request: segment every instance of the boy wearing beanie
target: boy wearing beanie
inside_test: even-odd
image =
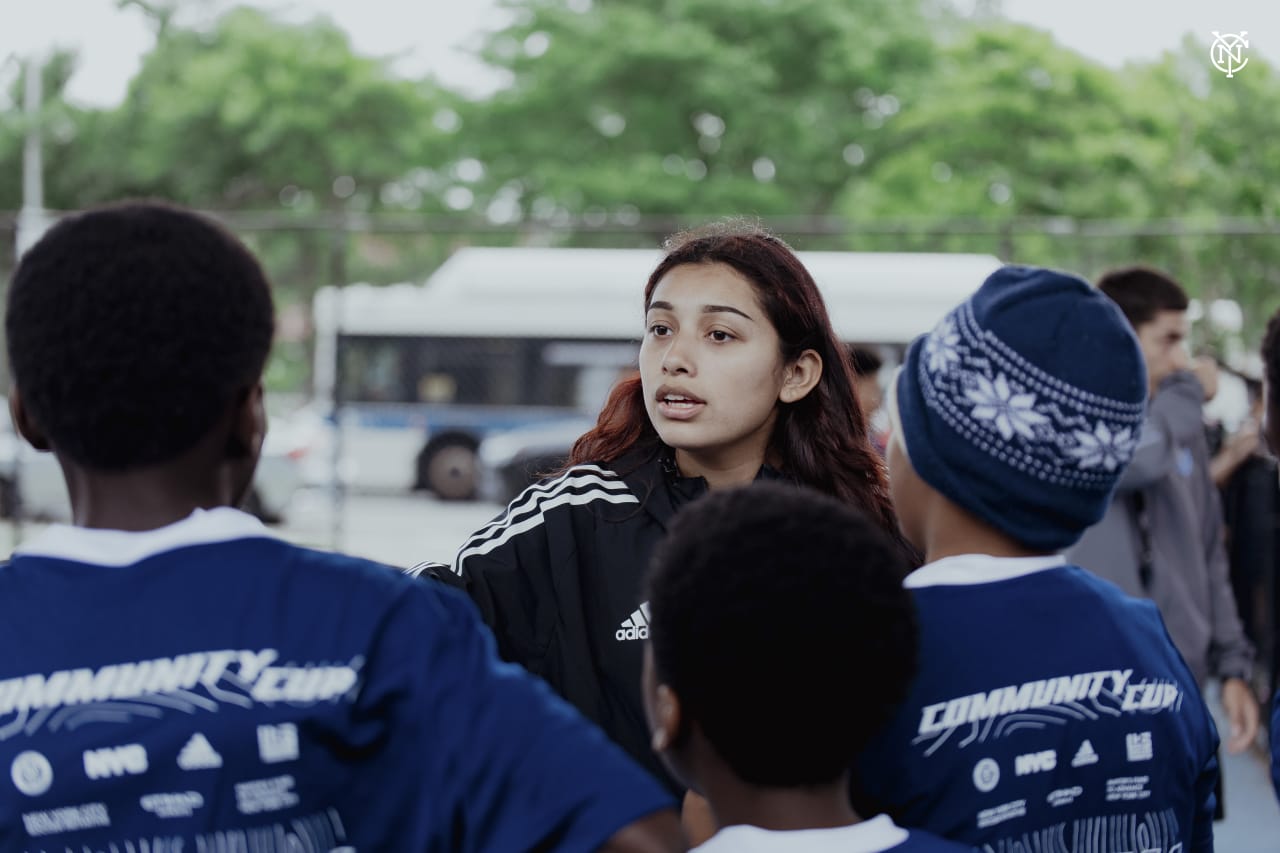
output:
[[[1211,851],[1217,735],[1192,675],[1170,640],[1157,610],[1060,557],[1104,512],[1133,449],[1144,413],[1147,381],[1139,344],[1113,302],[1076,277],[1042,269],[1005,266],[929,334],[914,342],[889,394],[894,427],[888,455],[892,491],[903,532],[925,555],[926,564],[905,579],[915,596],[921,629],[920,670],[901,711],[858,762],[856,802],[864,813],[878,805],[904,826],[919,827],[997,853],[1025,850],[1156,851]]]

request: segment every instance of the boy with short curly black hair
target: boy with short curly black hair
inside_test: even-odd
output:
[[[648,580],[650,641],[645,655],[644,693],[654,746],[674,775],[707,798],[719,831],[697,851],[716,851],[958,851],[968,849],[928,835],[899,828],[886,816],[865,821],[849,806],[849,766],[862,747],[889,718],[906,691],[916,665],[916,621],[909,595],[899,582],[904,568],[900,550],[873,522],[837,500],[791,484],[764,482],[741,488],[714,492],[681,510],[655,554]]]
[[[275,538],[254,518],[234,509],[250,484],[265,432],[261,376],[273,334],[273,308],[268,282],[253,256],[229,233],[201,216],[167,205],[138,202],[94,210],[61,220],[22,259],[9,288],[6,325],[12,370],[11,409],[17,428],[35,447],[55,452],[69,487],[75,525],[56,525],[21,547],[0,571],[0,799],[0,849],[322,850],[675,850],[682,842],[665,793],[572,710],[517,667],[501,664],[471,605],[459,595],[355,558],[303,549]]]

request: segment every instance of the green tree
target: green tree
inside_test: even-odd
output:
[[[115,165],[99,190],[105,195],[157,193],[192,204],[229,208],[284,206],[335,211],[351,205],[366,209],[379,206],[381,187],[416,166],[424,135],[431,136],[428,121],[432,93],[421,85],[395,78],[383,62],[353,54],[345,34],[324,19],[301,25],[284,24],[259,11],[241,7],[220,18],[211,33],[167,27],[132,82],[125,102],[113,115],[101,144]]]
[[[343,235],[338,226],[370,212],[432,204],[429,198],[413,199],[418,205],[402,205],[388,187],[398,187],[417,170],[451,159],[455,137],[432,123],[433,114],[454,98],[430,82],[401,79],[384,60],[355,54],[345,33],[324,18],[293,25],[251,8],[235,8],[207,26],[186,27],[174,15],[181,3],[153,2],[158,37],[118,108],[85,117],[77,158],[50,180],[76,195],[70,207],[125,197],[154,196],[229,214],[231,224],[247,239],[271,274],[282,310],[307,303],[318,285],[355,278],[394,280],[423,275],[412,241],[371,251],[368,238]],[[295,385],[306,370],[306,347],[287,343],[280,346],[270,375],[277,385]]]
[[[1246,338],[1252,342],[1259,339],[1267,319],[1280,305],[1280,199],[1280,74],[1256,54],[1242,71],[1230,78],[1215,69],[1209,69],[1207,91],[1194,117],[1195,146],[1207,162],[1197,170],[1194,182],[1196,196],[1222,221],[1241,232],[1200,255],[1198,273],[1207,296],[1228,295],[1243,304]],[[1201,58],[1208,56],[1208,45],[1191,43],[1185,52]]]
[[[507,4],[517,12],[516,22],[490,39],[482,53],[489,63],[509,73],[510,85],[465,111],[468,153],[484,165],[481,205],[495,198],[537,221],[571,213],[600,218],[609,214],[827,214],[846,185],[880,156],[885,130],[926,79],[934,54],[926,20],[916,0],[791,0],[785,3],[766,0],[601,0],[588,4],[566,0],[529,0]]]
[[[870,181],[852,187],[841,208],[854,216],[909,216],[927,212],[935,216],[974,219],[1010,219],[1018,217],[1142,218],[1151,210],[1145,194],[1144,170],[1151,145],[1158,144],[1151,125],[1133,112],[1116,74],[1055,43],[1047,33],[1009,22],[988,22],[970,29],[940,53],[932,84],[894,127],[894,152],[884,159]]]

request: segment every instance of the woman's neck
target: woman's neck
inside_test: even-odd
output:
[[[725,489],[749,484],[755,480],[764,462],[763,458],[750,455],[734,459],[712,460],[700,458],[692,452],[676,449],[675,454],[675,463],[681,475],[688,477],[701,477],[706,481],[709,490]]]

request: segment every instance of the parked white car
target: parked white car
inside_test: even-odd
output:
[[[61,522],[70,521],[70,506],[62,474],[53,454],[36,451],[16,435],[7,413],[7,399],[0,397],[4,411],[0,413],[0,516],[11,518],[19,505],[24,518]],[[273,418],[269,425],[251,494],[246,499],[244,508],[268,523],[278,523],[283,520],[288,506],[302,481],[299,458],[301,453],[294,441],[295,432],[283,425],[278,426]]]
[[[503,504],[508,503],[529,485],[561,468],[567,461],[574,442],[597,423],[594,417],[577,416],[547,423],[515,428],[491,434],[481,442],[477,454],[479,467],[478,496],[481,500]]]

